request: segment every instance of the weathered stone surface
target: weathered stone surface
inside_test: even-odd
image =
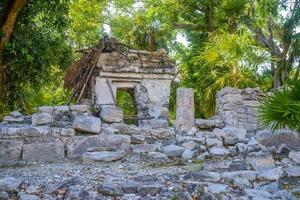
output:
[[[188,131],[194,126],[194,93],[193,89],[189,88],[178,88],[177,91],[177,98],[176,103],[177,101],[176,116],[176,120],[175,124],[176,130],[183,132],[187,132]]]
[[[192,150],[196,149],[199,145],[199,144],[193,141],[187,141],[189,142],[184,142],[181,146],[187,149]]]
[[[17,179],[13,177],[5,177],[2,179],[0,179],[0,191],[17,192],[21,183],[21,180]]]
[[[221,177],[219,173],[218,172],[204,171],[200,171],[198,172],[190,172],[187,176],[186,174],[185,179],[190,179],[196,181],[203,181],[212,182],[216,182],[221,180]]]
[[[133,152],[138,154],[143,153],[151,152],[155,151],[159,151],[161,147],[161,145],[157,144],[137,144],[139,145],[134,145],[132,146]]]
[[[85,105],[71,105],[70,107],[70,111],[74,111],[80,113],[85,113],[89,112],[89,106]]]
[[[289,153],[289,158],[295,162],[299,164],[300,164],[300,151],[297,152],[293,151]]]
[[[123,121],[123,112],[119,107],[111,106],[105,106],[104,108],[103,106],[100,115],[101,119],[106,122],[111,123],[118,123]]]
[[[188,149],[187,150],[186,148],[182,154],[182,158],[188,160],[188,159],[192,159],[193,155],[194,157],[194,152]]]
[[[175,132],[172,130],[164,128],[158,128],[160,129],[155,129],[151,130],[151,136],[158,139],[171,139],[175,137]]]
[[[3,121],[9,123],[19,123],[23,122],[25,118],[24,117],[19,111],[14,111],[12,112],[8,115],[3,118]]]
[[[61,106],[55,106],[54,108],[54,112],[55,114],[59,114],[66,113],[70,111],[69,106],[63,105]]]
[[[275,181],[273,180],[277,181],[284,175],[283,171],[281,167],[278,167],[276,168],[260,171],[258,175],[258,176],[263,179],[270,181]]]
[[[220,119],[216,118],[211,118],[213,119],[195,119],[195,123],[198,127],[198,128],[202,129],[206,129],[223,128],[224,126],[224,121]]]
[[[206,142],[207,147],[217,146],[221,146],[219,147],[223,146],[223,142],[221,140],[214,138],[208,138],[207,137]]]
[[[242,171],[225,172],[222,172],[221,175],[223,179],[232,180],[233,180],[238,177],[243,178],[245,178],[249,180],[255,180],[257,176],[256,177],[256,173],[255,171],[251,171],[244,170]]]
[[[211,154],[215,156],[223,156],[231,154],[229,153],[231,152],[227,149],[223,147],[219,147],[215,146],[211,148],[209,152]]]
[[[101,129],[101,122],[100,118],[95,117],[91,116],[83,116],[77,115],[79,116],[75,116],[74,122],[73,124],[73,128],[76,130],[84,132],[95,133],[100,133]]]
[[[133,134],[135,135],[131,135],[131,144],[143,144],[145,141],[145,136],[140,134]]]
[[[165,154],[160,152],[148,152],[148,157],[153,160],[167,160],[168,158],[169,157]]]
[[[18,199],[21,200],[40,200],[40,197],[33,195],[27,194],[24,192],[19,192],[18,195]]]
[[[234,186],[238,187],[242,189],[249,188],[253,187],[252,186],[251,182],[246,178],[244,178],[236,177],[233,182]]]
[[[54,111],[54,107],[50,106],[42,106],[38,108],[39,112],[46,113],[52,113]]]
[[[23,146],[23,142],[21,141],[2,140],[1,140],[0,141],[0,163],[3,161],[15,160],[19,160],[21,158],[21,154]]]
[[[8,193],[4,191],[0,191],[0,200],[8,200],[9,198],[9,194]]]
[[[275,168],[275,164],[273,159],[272,156],[268,155],[262,156],[254,156],[256,155],[247,158],[247,162],[251,165],[254,170],[265,170]]]
[[[32,115],[32,125],[43,125],[48,124],[53,122],[53,118],[51,114],[49,113],[36,113]]]
[[[230,137],[233,138],[237,138],[239,142],[245,142],[247,141],[246,134],[247,136],[247,132],[246,130],[241,128],[226,127],[222,129],[215,129],[213,132],[217,137],[222,138],[226,138]]]
[[[105,196],[110,196],[115,197],[121,195],[122,193],[121,189],[115,185],[109,184],[99,184],[97,187],[97,191],[101,194]]]
[[[24,144],[23,153],[22,155],[24,160],[31,161],[55,161],[64,159],[64,154],[65,152],[63,143],[58,141],[59,142],[40,143]]]
[[[71,186],[69,187],[65,197],[64,199],[67,200],[89,200],[91,198],[89,194],[89,192],[87,192],[84,188],[84,187],[76,185],[75,186]]]
[[[143,196],[145,196],[149,194],[149,195],[154,196],[157,194],[159,194],[161,190],[162,186],[160,185],[154,184],[150,184],[152,185],[142,185],[142,186],[138,188],[138,193]]]
[[[184,152],[185,148],[175,145],[168,145],[163,147],[162,148],[164,153],[170,157],[181,156],[182,153]]]
[[[208,191],[214,194],[216,194],[225,193],[228,188],[228,186],[224,184],[217,184],[212,183],[208,184]]]
[[[298,166],[289,166],[286,170],[287,173],[289,177],[300,177],[300,167]]]
[[[68,157],[71,158],[81,158],[82,154],[88,151],[88,148],[95,147],[108,147],[114,149],[119,149],[126,150],[129,148],[130,142],[130,136],[124,135],[111,135],[101,134],[97,136],[77,136],[73,137],[71,141],[67,144],[67,149]]]
[[[253,198],[260,199],[272,199],[272,194],[271,194],[268,192],[255,189],[245,189],[245,192],[246,196]]]
[[[102,151],[98,152],[87,152],[83,154],[83,161],[87,162],[96,161],[100,161],[109,162],[119,160],[123,158],[126,154],[124,151]]]

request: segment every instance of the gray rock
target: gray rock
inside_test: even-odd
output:
[[[193,128],[195,122],[194,117],[194,93],[193,89],[189,88],[178,88],[177,91],[177,98],[176,103],[177,101],[176,114],[176,120],[175,124],[176,130],[182,132],[186,132]]]
[[[272,195],[268,192],[255,189],[245,189],[245,192],[246,196],[253,198],[255,198],[260,199],[258,198],[264,199],[264,198],[268,199],[272,199]]]
[[[250,181],[246,178],[244,178],[236,177],[233,182],[234,186],[237,187],[241,188],[242,189],[248,188],[252,188],[252,185]]]
[[[73,125],[73,128],[76,130],[84,132],[95,133],[100,133],[101,129],[101,122],[100,118],[95,117],[91,116],[87,116],[79,115],[75,117]]]
[[[182,154],[182,158],[186,160],[192,159],[194,155],[194,152],[188,149],[185,149],[183,153]]]
[[[228,187],[227,185],[223,184],[219,184],[209,183],[208,186],[208,191],[212,193],[212,194],[216,194],[225,193],[227,191]]]
[[[133,134],[135,135],[131,135],[131,144],[143,144],[145,141],[145,136],[140,134]]]
[[[206,129],[223,128],[224,126],[224,121],[220,119],[216,118],[211,118],[213,119],[195,119],[195,123],[198,127],[198,128],[202,129]]]
[[[21,141],[14,141],[4,140],[0,140],[0,162],[2,161],[13,160],[17,160],[21,159],[21,154],[23,147],[23,142]]]
[[[267,155],[263,156],[255,156],[247,157],[247,163],[249,163],[255,171],[256,170],[265,170],[275,168],[275,164],[273,159],[271,155]]]
[[[49,113],[36,113],[32,115],[32,125],[43,125],[48,124],[53,122],[53,118],[51,114]]]
[[[74,111],[80,113],[85,113],[89,112],[89,107],[86,105],[71,105],[70,107],[70,111]]]
[[[295,200],[299,199],[295,197],[287,191],[285,190],[281,190],[277,192],[273,195],[274,200],[275,199],[286,200]]]
[[[70,111],[69,108],[69,106],[63,105],[61,106],[55,106],[54,109],[54,113],[57,114],[61,114],[66,113]]]
[[[221,146],[219,147],[223,146],[223,142],[221,140],[213,138],[208,138],[207,137],[206,142],[207,147],[217,146]]]
[[[18,195],[18,199],[21,200],[40,200],[40,197],[33,195],[27,194],[24,192],[19,192]]]
[[[266,191],[272,194],[276,193],[279,189],[278,184],[279,183],[269,183],[265,185],[264,185],[259,188],[261,190]]]
[[[184,152],[185,148],[175,145],[169,145],[162,147],[164,153],[170,157],[182,156],[180,155]]]
[[[103,106],[100,115],[101,119],[106,122],[109,123],[118,123],[123,121],[123,112],[119,107],[111,106],[105,106],[104,108]]]
[[[277,168],[265,170],[259,172],[258,175],[260,178],[268,181],[278,181],[282,176],[283,178],[284,172],[282,171],[282,167],[277,167]]]
[[[143,196],[152,195],[150,196],[155,196],[155,195],[160,193],[162,186],[163,185],[152,184],[150,185],[143,185],[138,188],[138,194],[142,195]]]
[[[20,123],[24,121],[25,119],[19,111],[15,111],[11,112],[7,117],[6,115],[3,119],[3,121],[10,123]]]
[[[23,153],[23,159],[27,161],[55,161],[64,159],[65,149],[64,150],[64,145],[63,143],[58,141],[59,142],[40,143],[24,144]]]
[[[17,192],[21,183],[21,180],[17,179],[13,177],[5,177],[1,179],[0,180],[0,191],[15,192]]]
[[[255,180],[257,176],[256,177],[256,172],[254,171],[249,171],[245,170],[243,171],[239,171],[227,172],[223,172],[221,173],[221,177],[224,179],[230,180],[234,180],[236,177],[245,178],[252,181],[253,180]]]
[[[4,191],[0,191],[0,200],[8,200],[9,198],[9,194],[8,193]]]
[[[190,172],[186,177],[186,178],[196,181],[202,181],[213,182],[217,182],[221,180],[221,178],[220,173],[216,172],[206,171],[200,171],[198,172]]]
[[[211,154],[215,156],[223,156],[231,154],[229,153],[231,152],[227,149],[223,147],[219,147],[215,146],[211,148],[209,152]]]
[[[97,191],[101,194],[105,196],[109,196],[113,197],[120,196],[122,193],[121,189],[118,186],[110,184],[99,184],[97,187]]]
[[[73,140],[69,142],[67,146],[67,151],[69,159],[70,158],[81,158],[83,154],[83,153],[87,152],[89,148],[96,147],[107,147],[112,149],[123,150],[128,150],[130,145],[130,136],[124,135],[118,135],[112,134],[114,135],[99,134],[101,135],[93,136],[76,136],[71,139]]]
[[[76,185],[74,186],[70,186],[68,189],[65,197],[64,200],[89,200],[91,198],[89,194],[90,193],[86,191],[83,186],[80,186]]]
[[[165,128],[167,128],[169,124],[167,120],[165,119],[151,119],[150,121],[150,125],[152,129]]]
[[[42,106],[38,108],[39,112],[46,113],[52,113],[54,111],[54,107],[50,106]]]
[[[187,141],[189,142],[184,142],[181,146],[187,149],[192,150],[196,149],[199,145],[197,145],[199,144],[193,141]]]
[[[223,141],[224,145],[229,146],[230,145],[234,145],[238,143],[239,141],[239,139],[235,137],[227,137],[226,139],[225,137]]]
[[[125,181],[127,182],[122,182],[121,185],[121,189],[122,189],[124,193],[130,193],[135,194],[137,193],[137,189],[139,184],[137,182],[133,181]]]
[[[151,136],[158,139],[166,139],[164,140],[173,139],[175,136],[175,132],[172,130],[164,128],[157,128],[159,129],[155,129],[151,130]]]
[[[289,177],[300,177],[300,167],[298,166],[289,166],[286,170],[287,173]]]
[[[214,129],[213,133],[218,137],[221,138],[226,138],[230,137],[237,138],[239,142],[243,142],[247,141],[247,131],[245,129],[239,128],[230,127],[226,127],[222,129]]]
[[[42,192],[42,191],[44,187],[43,185],[31,185],[26,189],[26,193],[28,194],[37,195],[41,192]]]
[[[155,151],[159,151],[161,147],[161,145],[157,144],[137,144],[139,145],[134,145],[132,146],[133,152],[137,154],[151,152]]]
[[[153,160],[167,160],[168,158],[169,157],[165,154],[160,152],[148,152],[148,157]]]
[[[205,152],[201,154],[195,159],[199,161],[204,161],[209,155],[209,153],[207,152]]]
[[[88,162],[95,161],[99,161],[110,162],[122,159],[126,154],[124,151],[101,151],[99,152],[87,152],[83,154],[83,161]]]
[[[297,152],[293,151],[289,153],[289,158],[298,164],[300,164],[300,151]]]

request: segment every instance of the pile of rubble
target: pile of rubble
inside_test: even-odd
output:
[[[218,108],[223,111],[209,120],[197,119],[193,128],[188,131],[177,131],[173,126],[166,128],[140,127],[123,123],[123,113],[118,107],[106,106],[95,117],[87,105],[40,107],[38,112],[30,116],[24,116],[18,112],[12,112],[0,125],[0,199],[18,199],[22,200],[55,199],[67,200],[82,199],[122,199],[126,200],[157,199],[189,200],[198,199],[239,199],[243,200],[250,199],[262,200],[267,199],[298,199],[300,195],[300,143],[299,134],[289,130],[281,130],[275,133],[268,130],[246,130],[254,125],[244,127],[245,121],[233,118],[233,120],[223,120],[222,112],[228,111],[233,107],[229,105]],[[249,121],[258,116],[252,112],[254,102],[246,104],[242,102],[253,101],[241,93],[234,92],[234,96],[241,95],[240,101],[234,103],[244,110],[243,119]],[[237,127],[229,126],[228,122],[240,122]],[[233,92],[227,89],[226,99],[232,99],[229,94]],[[240,108],[238,113],[242,112]]]

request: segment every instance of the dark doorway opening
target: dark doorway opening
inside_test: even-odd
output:
[[[122,110],[124,113],[124,121],[127,125],[128,124],[138,125],[137,114],[137,110],[135,100],[134,89],[132,88],[117,88],[117,92],[116,96],[117,106],[122,109]]]

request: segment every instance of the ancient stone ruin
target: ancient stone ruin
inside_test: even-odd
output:
[[[290,130],[279,130],[274,133],[267,129],[260,127],[256,108],[263,94],[257,89],[249,88],[241,90],[227,87],[218,92],[216,99],[216,115],[209,119],[194,119],[193,89],[179,88],[177,92],[177,112],[174,124],[166,123],[168,114],[168,100],[170,83],[175,74],[173,62],[168,59],[163,51],[150,53],[125,49],[119,43],[102,40],[96,48],[89,51],[68,73],[66,84],[74,89],[73,97],[84,105],[44,106],[37,108],[37,112],[27,117],[17,111],[11,112],[0,124],[0,199],[39,200],[117,200],[166,200],[170,199],[191,200],[214,200],[219,199],[256,200],[272,199],[276,200],[299,199],[300,191],[300,143],[299,134]],[[135,99],[139,116],[138,125],[125,124],[123,112],[116,105],[115,99],[118,89],[130,90]],[[101,105],[98,113],[91,109],[96,103]],[[87,106],[86,102],[92,102]]]
[[[79,84],[80,88],[86,88],[81,90],[81,94],[85,93],[85,97],[90,99],[93,104],[97,104],[104,109],[107,107],[115,107],[117,103],[116,97],[118,90],[126,90],[133,98],[134,104],[137,111],[138,126],[151,126],[156,128],[168,126],[168,119],[169,99],[171,82],[175,77],[176,73],[175,66],[175,62],[169,59],[164,50],[160,50],[153,52],[141,51],[130,49],[124,45],[113,39],[103,38],[95,49],[81,59],[83,62],[79,61],[72,67],[66,75],[66,86],[72,88],[77,92],[76,87],[78,87],[76,77],[85,81],[83,85]],[[83,79],[81,73],[86,71],[87,77]],[[83,97],[79,94],[76,98],[80,100]],[[86,64],[91,62],[91,65]],[[89,76],[89,74],[94,74]]]

